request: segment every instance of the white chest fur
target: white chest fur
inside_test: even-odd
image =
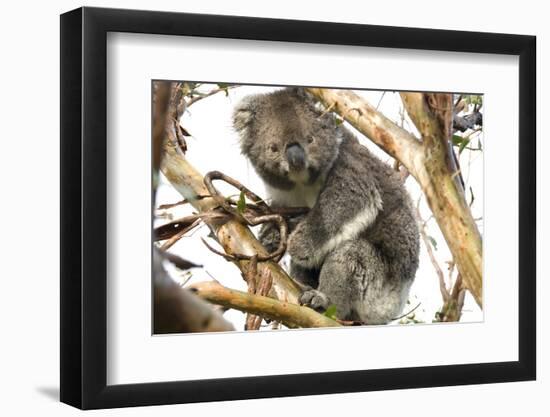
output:
[[[313,184],[310,185],[297,183],[292,190],[283,190],[271,187],[266,184],[266,189],[268,196],[271,200],[271,204],[278,206],[289,207],[307,207],[312,208],[315,204],[323,184],[320,179]]]

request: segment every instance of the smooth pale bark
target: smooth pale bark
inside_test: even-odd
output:
[[[435,111],[428,104],[427,95],[422,93],[401,93],[402,100],[409,115],[422,136],[423,148],[423,163],[418,165],[414,174],[424,193],[428,204],[445,238],[462,279],[464,286],[471,292],[479,306],[482,307],[482,244],[481,237],[466,201],[463,192],[457,185],[454,177],[459,174],[453,168],[453,162],[449,153],[449,142],[451,131],[452,110],[449,118],[443,121],[440,113],[445,106],[452,106],[452,98],[450,94],[433,94]]]
[[[409,172],[418,182],[426,196],[427,202],[445,238],[463,281],[464,286],[469,290],[480,307],[482,307],[482,250],[481,237],[462,192],[456,185],[455,177],[457,173],[452,168],[452,162],[449,157],[448,141],[450,129],[438,115],[428,107],[426,95],[421,93],[401,93],[402,100],[409,115],[422,136],[422,142],[380,113],[364,99],[351,91],[313,88],[306,89],[320,100],[324,105],[337,113],[386,152],[405,166]],[[435,97],[445,102],[449,100],[445,97]]]
[[[391,156],[398,160],[412,173],[416,164],[422,161],[414,161],[421,155],[422,144],[410,133],[397,125],[378,111],[372,105],[352,91],[314,88],[306,89],[320,100],[327,108],[331,106],[333,111],[337,113]]]
[[[341,325],[328,317],[320,314],[310,308],[287,302],[276,300],[272,298],[248,293],[227,288],[215,282],[202,282],[190,286],[190,289],[194,291],[198,296],[205,300],[215,304],[249,313],[280,322],[292,328],[300,327],[304,328],[321,327],[340,327]]]

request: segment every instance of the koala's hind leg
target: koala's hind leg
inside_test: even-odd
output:
[[[356,239],[345,243],[327,256],[320,271],[318,291],[327,297],[325,304],[335,304],[337,308],[337,317],[341,319],[361,321],[367,324],[384,324],[398,317],[407,299],[410,286],[412,281],[404,282],[398,277],[392,277],[389,272],[391,268],[384,260],[376,248],[367,241],[362,239]],[[322,296],[310,294],[314,304],[323,303]]]

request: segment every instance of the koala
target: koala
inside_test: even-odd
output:
[[[309,207],[308,213],[290,222],[287,250],[290,257],[290,275],[305,286],[299,302],[322,312],[334,303],[338,318],[369,324],[385,324],[397,318],[405,305],[419,262],[419,232],[411,200],[398,173],[374,155],[329,112],[325,111],[311,95],[301,88],[286,88],[271,93],[247,96],[235,106],[232,123],[240,138],[241,150],[264,182],[272,207]],[[273,226],[264,226],[260,232],[260,240],[270,251],[278,245],[278,233]]]

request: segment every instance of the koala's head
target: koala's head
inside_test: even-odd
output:
[[[236,107],[233,114],[233,124],[240,136],[241,151],[251,162],[257,172],[270,186],[282,189],[291,189],[297,184],[312,184],[321,176],[326,174],[331,167],[338,153],[338,149],[342,140],[342,133],[333,115],[319,107],[311,96],[302,89],[296,88],[289,88],[266,94],[252,95],[244,98]]]

